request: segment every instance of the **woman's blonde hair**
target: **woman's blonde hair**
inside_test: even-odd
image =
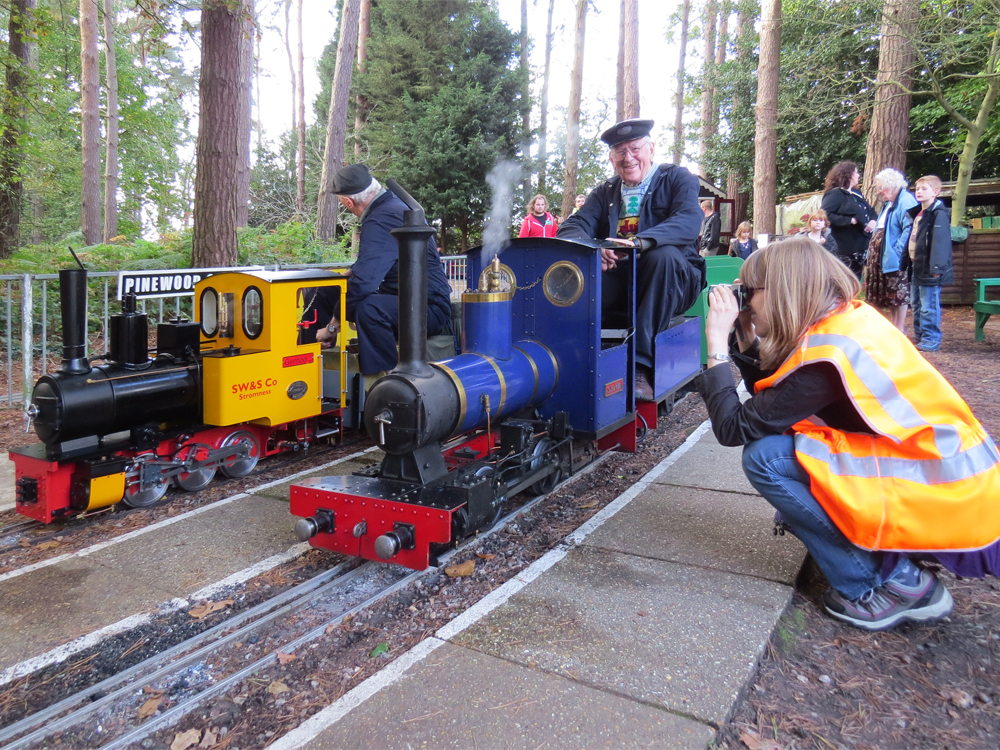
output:
[[[740,269],[740,280],[745,289],[767,289],[765,309],[770,329],[768,335],[760,339],[761,368],[765,370],[774,370],[791,355],[808,328],[831,313],[842,308],[858,294],[861,284],[847,266],[816,242],[804,236],[795,236],[752,253]]]

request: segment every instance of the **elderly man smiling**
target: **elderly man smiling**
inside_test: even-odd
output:
[[[652,377],[654,339],[657,334],[667,329],[672,318],[686,310],[693,304],[706,283],[705,263],[696,246],[702,219],[698,201],[698,179],[685,168],[671,164],[657,164],[654,160],[655,147],[650,137],[653,120],[630,119],[618,123],[604,132],[600,137],[610,148],[610,159],[617,175],[593,189],[582,208],[564,221],[557,234],[559,238],[608,240],[617,247],[602,249],[602,306],[606,319],[624,311],[628,302],[629,265],[636,263],[636,299],[635,340],[636,362],[635,394],[638,400],[653,400]]]

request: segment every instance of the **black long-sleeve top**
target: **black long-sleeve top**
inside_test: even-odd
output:
[[[849,398],[839,371],[833,364],[825,362],[811,362],[800,367],[778,382],[741,403],[730,367],[717,366],[707,369],[699,379],[699,388],[708,409],[714,433],[721,445],[739,446],[770,435],[783,434],[792,426],[803,419],[814,416],[826,424],[843,432],[875,433],[860,415]],[[748,392],[753,393],[754,385],[772,373],[760,370],[758,345],[756,341],[742,354],[733,346],[732,356],[744,379]]]

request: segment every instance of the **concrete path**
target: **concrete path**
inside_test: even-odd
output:
[[[52,663],[99,642],[102,638],[140,624],[155,614],[182,608],[210,594],[220,581],[238,582],[306,552],[308,545],[298,543],[293,531],[295,518],[288,513],[289,485],[307,476],[350,473],[377,461],[379,453],[367,452],[253,490],[146,527],[92,547],[0,575],[0,684],[48,663]]]
[[[271,746],[271,750],[362,748],[621,748],[628,747],[705,748],[714,736],[714,728],[730,715],[790,597],[806,551],[794,536],[773,537],[773,510],[747,484],[740,466],[741,449],[721,448],[705,425],[686,444],[573,537],[404,656]]]

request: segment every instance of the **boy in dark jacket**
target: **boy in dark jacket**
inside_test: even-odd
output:
[[[920,204],[907,212],[914,219],[908,246],[908,253],[903,259],[903,270],[908,270],[911,280],[911,306],[913,314],[913,325],[917,350],[931,352],[940,350],[942,334],[940,329],[941,317],[940,294],[941,286],[953,282],[953,266],[949,211],[938,198],[942,184],[938,176],[923,176],[916,181],[914,193]]]

